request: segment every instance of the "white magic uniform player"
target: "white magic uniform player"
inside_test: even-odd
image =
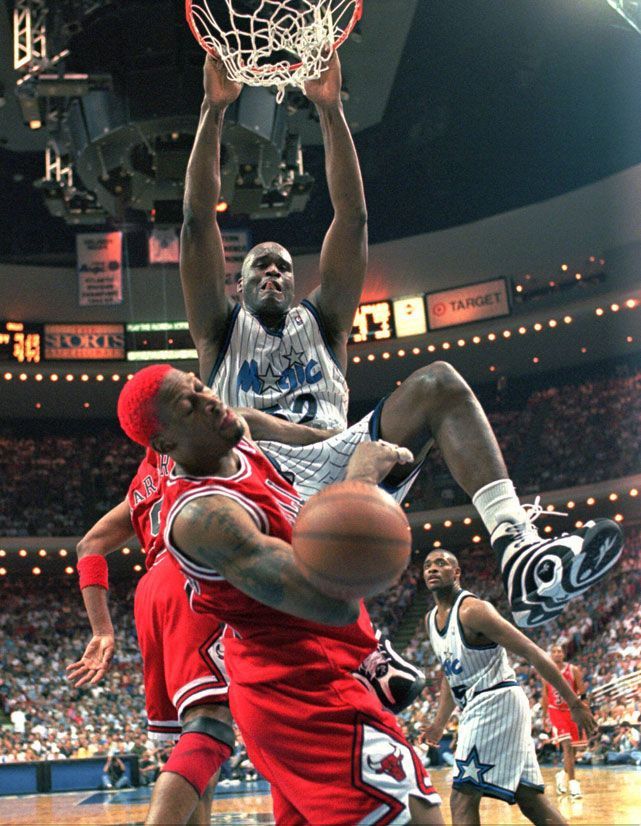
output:
[[[508,662],[506,649],[494,643],[476,646],[465,641],[458,615],[460,604],[472,593],[462,590],[458,595],[443,628],[438,627],[435,608],[429,613],[427,623],[430,643],[441,666],[457,705],[462,711],[459,725],[456,758],[458,772],[453,781],[454,787],[470,782],[488,796],[514,802],[516,789],[521,782],[543,792],[544,787],[531,736],[531,717],[527,697],[517,682],[515,672]]]
[[[346,424],[348,341],[367,272],[367,212],[358,158],[340,100],[341,70],[336,51],[319,79],[305,84],[304,93],[317,109],[325,150],[325,169],[333,216],[322,244],[318,269],[319,283],[299,306],[294,303],[294,268],[291,254],[282,245],[269,241],[254,246],[243,262],[238,286],[243,308],[238,308],[226,293],[224,248],[214,209],[221,196],[221,154],[225,111],[241,94],[241,86],[229,80],[220,61],[207,57],[204,68],[204,96],[198,128],[187,169],[180,251],[180,272],[190,333],[198,354],[199,374],[225,403],[254,406],[308,425],[344,430]],[[264,442],[261,447],[295,484],[303,498],[344,475],[347,458],[358,442],[379,437],[409,449],[420,463],[426,449],[436,442],[455,480],[473,500],[492,538],[512,610],[522,624],[535,625],[559,615],[566,602],[597,582],[619,558],[622,542],[620,527],[610,520],[590,520],[584,527],[560,538],[541,539],[518,499],[489,422],[469,386],[451,365],[439,361],[417,368],[365,420],[323,442],[321,447],[293,451]],[[385,481],[397,499],[402,499],[418,470],[416,464],[394,467]],[[553,566],[555,586],[550,596],[549,569]],[[571,571],[582,570],[580,584]]]
[[[351,427],[347,428],[348,387],[339,363],[329,343],[318,311],[310,301],[305,300],[289,310],[277,332],[267,330],[257,317],[238,305],[233,310],[225,337],[207,382],[222,401],[233,407],[253,407],[308,426],[341,431],[328,440],[305,446],[292,446],[273,441],[258,441],[261,448],[298,491],[304,500],[328,485],[343,478],[349,458],[358,442],[379,438],[381,403],[373,411]],[[420,462],[400,485],[383,485],[399,503],[404,499],[420,468]]]
[[[502,618],[490,604],[460,588],[460,570],[455,556],[448,551],[438,550],[428,554],[423,569],[426,585],[435,597],[436,605],[427,615],[426,624],[431,646],[442,667],[443,679],[436,718],[424,733],[429,742],[438,744],[455,704],[461,710],[455,756],[457,771],[454,777],[451,801],[453,823],[478,823],[478,806],[483,795],[518,804],[524,815],[534,822],[564,822],[561,816],[543,794],[544,787],[531,735],[531,716],[528,700],[508,662],[506,649],[526,659],[540,671],[542,665],[546,675],[554,676],[554,687],[563,691],[576,719],[586,720],[589,731],[596,727],[589,711],[565,681],[545,652]]]

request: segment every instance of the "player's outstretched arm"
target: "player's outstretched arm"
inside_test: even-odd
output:
[[[596,729],[596,723],[588,707],[575,693],[547,654],[532,641],[503,618],[490,603],[470,597],[464,601],[459,610],[459,616],[464,628],[483,635],[493,642],[503,646],[511,652],[525,659],[537,670],[542,677],[554,687],[568,704],[575,722],[591,735]]]
[[[86,683],[94,684],[100,681],[109,669],[115,650],[115,637],[108,604],[107,591],[103,586],[91,585],[82,588],[82,595],[92,632],[92,637],[80,659],[66,667],[67,676],[77,687]],[[128,542],[132,535],[132,528],[128,501],[124,500],[99,520],[79,542],[76,549],[79,561],[91,555],[104,557]]]
[[[579,666],[573,665],[571,666],[575,682],[577,696],[578,694],[581,698],[585,695],[586,691],[586,687],[582,670]]]
[[[346,360],[345,345],[360,298],[367,268],[367,213],[363,183],[356,149],[344,114],[340,96],[341,84],[341,69],[338,55],[335,51],[326,69],[319,80],[306,82],[305,94],[315,105],[319,114],[325,149],[325,169],[330,197],[334,211],[334,217],[323,243],[320,260],[320,286],[309,296],[319,309],[334,343],[338,344],[338,354]]]
[[[547,688],[547,684],[545,680],[542,680],[542,688],[541,705],[543,720],[545,724],[549,723],[548,710],[549,704],[548,699]]]
[[[436,714],[434,719],[430,725],[426,726],[423,732],[423,739],[429,744],[437,748],[443,735],[444,729],[456,705],[453,698],[447,679],[443,676],[442,678],[438,704]]]
[[[299,446],[309,445],[326,440],[341,431],[323,430],[291,422],[278,416],[275,416],[253,408],[235,408],[235,412],[241,416],[248,426],[248,436],[255,441],[268,440],[290,445]]]
[[[334,626],[349,625],[360,615],[358,602],[337,600],[322,594],[305,579],[295,564],[291,544],[261,533],[243,507],[224,496],[213,495],[199,498],[184,505],[174,520],[170,539],[171,543],[195,561],[220,573],[231,585],[263,604],[300,618]]]
[[[226,107],[240,95],[241,85],[228,80],[222,63],[208,56],[204,65],[204,95],[197,132],[187,167],[183,208],[184,214],[181,236],[180,273],[190,332],[198,353],[200,374],[205,382],[212,369],[231,309],[232,303],[225,293],[225,270],[222,238],[215,217],[221,189],[220,157],[222,129]]]

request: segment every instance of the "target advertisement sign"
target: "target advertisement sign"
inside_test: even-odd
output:
[[[429,330],[435,330],[458,326],[487,319],[509,315],[511,311],[507,282],[504,277],[448,290],[428,294],[426,298],[427,304]]]

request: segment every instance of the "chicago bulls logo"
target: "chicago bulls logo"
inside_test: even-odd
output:
[[[402,764],[402,756],[399,749],[396,745],[391,753],[384,755],[377,755],[373,757],[367,756],[367,764],[369,768],[377,774],[387,774],[399,783],[406,779],[406,773]]]

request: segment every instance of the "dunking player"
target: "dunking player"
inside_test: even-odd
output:
[[[439,744],[445,724],[457,704],[461,710],[455,759],[458,771],[454,778],[451,799],[452,821],[457,824],[478,824],[480,800],[485,795],[517,804],[525,817],[537,824],[565,823],[564,819],[546,798],[531,736],[531,719],[528,700],[507,660],[506,650],[528,661],[547,679],[567,702],[573,718],[588,731],[595,731],[596,724],[588,708],[574,692],[545,652],[499,615],[491,604],[462,589],[460,582],[461,571],[455,556],[445,549],[428,553],[423,568],[424,578],[437,603],[425,619],[431,645],[444,671],[436,717],[424,733],[429,743]]]
[[[133,529],[146,553],[147,572],[141,579],[136,590],[134,611],[139,644],[142,654],[149,737],[158,740],[178,740],[155,785],[146,822],[150,824],[210,824],[212,796],[219,767],[230,754],[234,740],[227,700],[227,681],[221,647],[223,627],[212,614],[194,614],[185,595],[185,579],[163,547],[159,527],[161,480],[173,468],[173,461],[148,449],[129,488],[127,499],[101,518],[78,544],[80,584],[93,635],[81,660],[68,667],[68,675],[79,685],[98,682],[108,669],[114,652],[114,633],[107,602],[108,577],[105,556],[128,542]],[[324,438],[323,432],[281,420],[255,410],[245,410],[245,418],[257,434],[304,444]]]
[[[417,823],[442,823],[438,798],[414,751],[403,737],[395,719],[351,673],[377,644],[366,610],[356,602],[344,602],[326,597],[305,580],[294,563],[291,545],[291,528],[301,501],[297,493],[253,443],[243,438],[243,428],[236,415],[196,378],[163,365],[143,369],[123,388],[118,407],[121,426],[130,437],[174,458],[176,467],[164,481],[160,519],[164,529],[164,543],[187,576],[194,611],[211,613],[231,626],[233,633],[225,642],[225,662],[231,679],[229,695],[231,710],[245,740],[250,760],[271,783],[276,822],[288,824],[407,823],[411,815]],[[361,445],[348,464],[348,475],[376,484],[396,462],[412,458],[408,450],[383,443]]]
[[[180,268],[190,330],[198,351],[200,375],[224,401],[234,407],[254,407],[316,428],[345,430],[348,389],[344,377],[347,362],[345,344],[360,295],[367,261],[367,238],[364,195],[356,152],[340,106],[341,69],[335,54],[323,81],[307,83],[306,92],[318,107],[327,155],[327,178],[336,216],[326,237],[321,258],[325,292],[288,316],[293,297],[292,257],[278,244],[265,244],[254,249],[243,266],[242,289],[246,311],[232,304],[225,294],[223,247],[219,230],[212,218],[220,191],[220,140],[225,106],[239,95],[241,86],[228,82],[220,65],[207,57],[204,72],[205,93],[200,122],[187,172]],[[262,447],[305,498],[338,478],[333,472],[337,467],[342,475],[349,455],[368,427],[365,423],[363,433],[339,438],[326,455],[300,453],[296,448],[291,455],[274,441],[262,443]],[[376,652],[359,667],[358,675],[388,708],[398,713],[418,696],[425,683],[423,673],[395,653],[387,639],[381,639]],[[326,343],[319,314],[332,319],[336,334]],[[241,405],[230,400],[241,395],[247,400]],[[397,497],[403,497],[406,486],[396,490]]]
[[[317,108],[325,145],[327,182],[335,215],[322,245],[319,268],[320,285],[295,306],[293,265],[290,253],[277,243],[262,243],[250,251],[243,264],[240,284],[242,304],[237,306],[225,295],[223,246],[218,226],[212,219],[220,193],[220,148],[225,109],[240,95],[241,86],[228,80],[221,64],[208,57],[204,71],[205,92],[200,121],[187,172],[181,245],[181,275],[190,330],[198,352],[200,375],[228,405],[251,406],[318,427],[346,428],[347,396],[347,342],[361,294],[367,263],[366,207],[358,160],[340,102],[341,74],[336,53],[320,80],[306,83],[305,93]],[[471,497],[490,535],[514,617],[521,626],[533,626],[560,615],[566,603],[600,580],[619,558],[623,539],[618,525],[610,520],[592,520],[573,533],[543,541],[532,524],[534,516],[520,505],[491,427],[470,387],[448,363],[437,362],[416,371],[363,420],[316,448],[286,448],[269,442],[260,446],[294,481],[303,498],[344,475],[346,463],[356,443],[380,437],[406,447],[421,458],[435,440],[454,478]],[[397,499],[404,497],[419,467],[395,468],[384,483]]]
[[[587,745],[587,741],[581,738],[579,730],[571,714],[568,704],[555,687],[544,679],[543,688],[542,705],[544,716],[548,718],[553,732],[553,741],[560,744],[563,754],[564,768],[556,774],[556,789],[558,794],[567,794],[569,781],[569,794],[575,798],[582,797],[580,784],[575,775],[575,748]],[[554,645],[550,650],[550,656],[563,678],[577,695],[584,698],[586,690],[581,669],[565,661],[564,649],[562,645]]]

